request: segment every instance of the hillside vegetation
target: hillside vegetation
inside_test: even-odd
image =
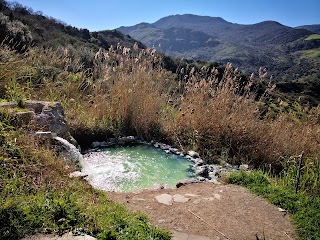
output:
[[[319,104],[319,99],[317,93],[319,90],[319,84],[320,70],[318,59],[310,58],[301,58],[303,51],[312,50],[318,50],[320,46],[320,41],[312,34],[316,32],[317,25],[295,28],[288,27],[273,21],[267,21],[255,24],[245,25],[228,22],[221,18],[185,14],[165,17],[151,24],[147,23],[143,23],[128,27],[120,27],[118,30],[133,37],[141,41],[148,46],[175,57],[186,58],[197,60],[204,60],[217,61],[225,64],[230,62],[236,67],[238,67],[247,74],[256,73],[260,66],[266,67],[269,75],[273,77],[279,84],[278,89],[295,97],[301,97],[313,104]]]
[[[73,28],[18,5],[10,5],[1,0],[0,9],[2,43],[0,50],[0,101],[16,101],[22,108],[26,99],[32,99],[61,102],[74,136],[80,144],[89,144],[92,139],[126,135],[134,135],[149,140],[158,140],[186,150],[197,150],[207,162],[240,164],[246,163],[269,172],[276,179],[276,183],[294,192],[299,155],[303,153],[299,191],[314,198],[319,198],[320,182],[319,150],[320,144],[320,108],[307,106],[287,100],[285,95],[276,92],[275,80],[268,78],[266,69],[260,68],[258,75],[244,76],[239,69],[229,64],[222,66],[216,63],[196,62],[169,58],[150,48],[139,48],[144,46],[116,31],[108,31],[104,33],[94,33]],[[76,167],[61,160],[61,156],[55,151],[53,142],[40,140],[33,136],[34,126],[22,126],[16,123],[7,111],[2,111],[0,130],[0,162],[1,166],[0,189],[0,232],[5,239],[12,239],[36,232],[52,232],[61,233],[79,228],[102,239],[170,239],[169,233],[150,225],[144,215],[130,213],[122,206],[109,201],[106,194],[92,189],[86,182],[69,179],[67,175]],[[314,236],[311,230],[300,236]],[[42,27],[43,38],[39,34],[37,28]]]

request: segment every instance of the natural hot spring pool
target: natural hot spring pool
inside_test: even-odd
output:
[[[83,166],[82,172],[88,174],[87,178],[91,185],[96,188],[109,191],[132,191],[147,188],[152,188],[160,185],[158,184],[174,187],[177,182],[186,178],[190,178],[194,177],[194,171],[192,163],[188,161],[184,158],[173,154],[168,154],[161,150],[148,145],[134,144],[135,145],[108,147],[95,152],[91,152],[84,155]]]

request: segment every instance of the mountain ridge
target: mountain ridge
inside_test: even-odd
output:
[[[277,82],[280,89],[293,94],[307,93],[313,97],[320,100],[320,96],[313,89],[320,89],[320,40],[315,38],[307,38],[316,32],[318,24],[309,26],[293,28],[282,24],[278,22],[269,20],[254,24],[239,24],[229,22],[219,17],[200,16],[189,14],[182,15],[173,15],[162,18],[153,23],[142,23],[132,26],[116,29],[142,42],[148,46],[164,53],[170,56],[197,60],[201,60],[225,63],[230,62],[241,69],[247,74],[256,73],[260,66],[266,67],[270,76],[272,75]]]

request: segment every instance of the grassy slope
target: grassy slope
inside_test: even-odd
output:
[[[123,206],[109,200],[106,193],[93,189],[86,181],[78,179],[71,179],[67,177],[74,167],[58,157],[53,152],[51,143],[37,139],[26,135],[25,130],[10,125],[11,119],[3,112],[1,115],[0,134],[1,143],[0,148],[1,155],[0,160],[1,167],[0,174],[0,233],[1,239],[17,239],[27,234],[32,234],[36,232],[55,233],[59,234],[81,228],[86,232],[101,239],[169,239],[171,234],[150,225],[145,215],[131,213]]]
[[[313,34],[309,36],[304,40],[310,41],[308,40],[311,40],[320,39],[320,35],[318,34]]]

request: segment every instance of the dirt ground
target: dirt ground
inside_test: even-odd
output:
[[[211,183],[198,183],[189,185],[176,189],[145,190],[131,193],[123,193],[109,192],[109,197],[117,202],[121,202],[128,206],[131,210],[140,211],[149,215],[151,222],[159,227],[173,231],[177,235],[183,235],[191,237],[173,238],[176,239],[209,239],[220,240],[227,239],[248,240],[252,239],[281,240],[295,239],[295,232],[289,216],[286,212],[270,204],[265,200],[252,194],[246,189],[242,187],[231,185],[215,185]],[[183,196],[185,203],[173,201],[171,205],[162,204],[157,201],[155,197],[162,194],[168,194],[172,196],[178,194]],[[191,236],[198,236],[198,238],[192,238]]]

